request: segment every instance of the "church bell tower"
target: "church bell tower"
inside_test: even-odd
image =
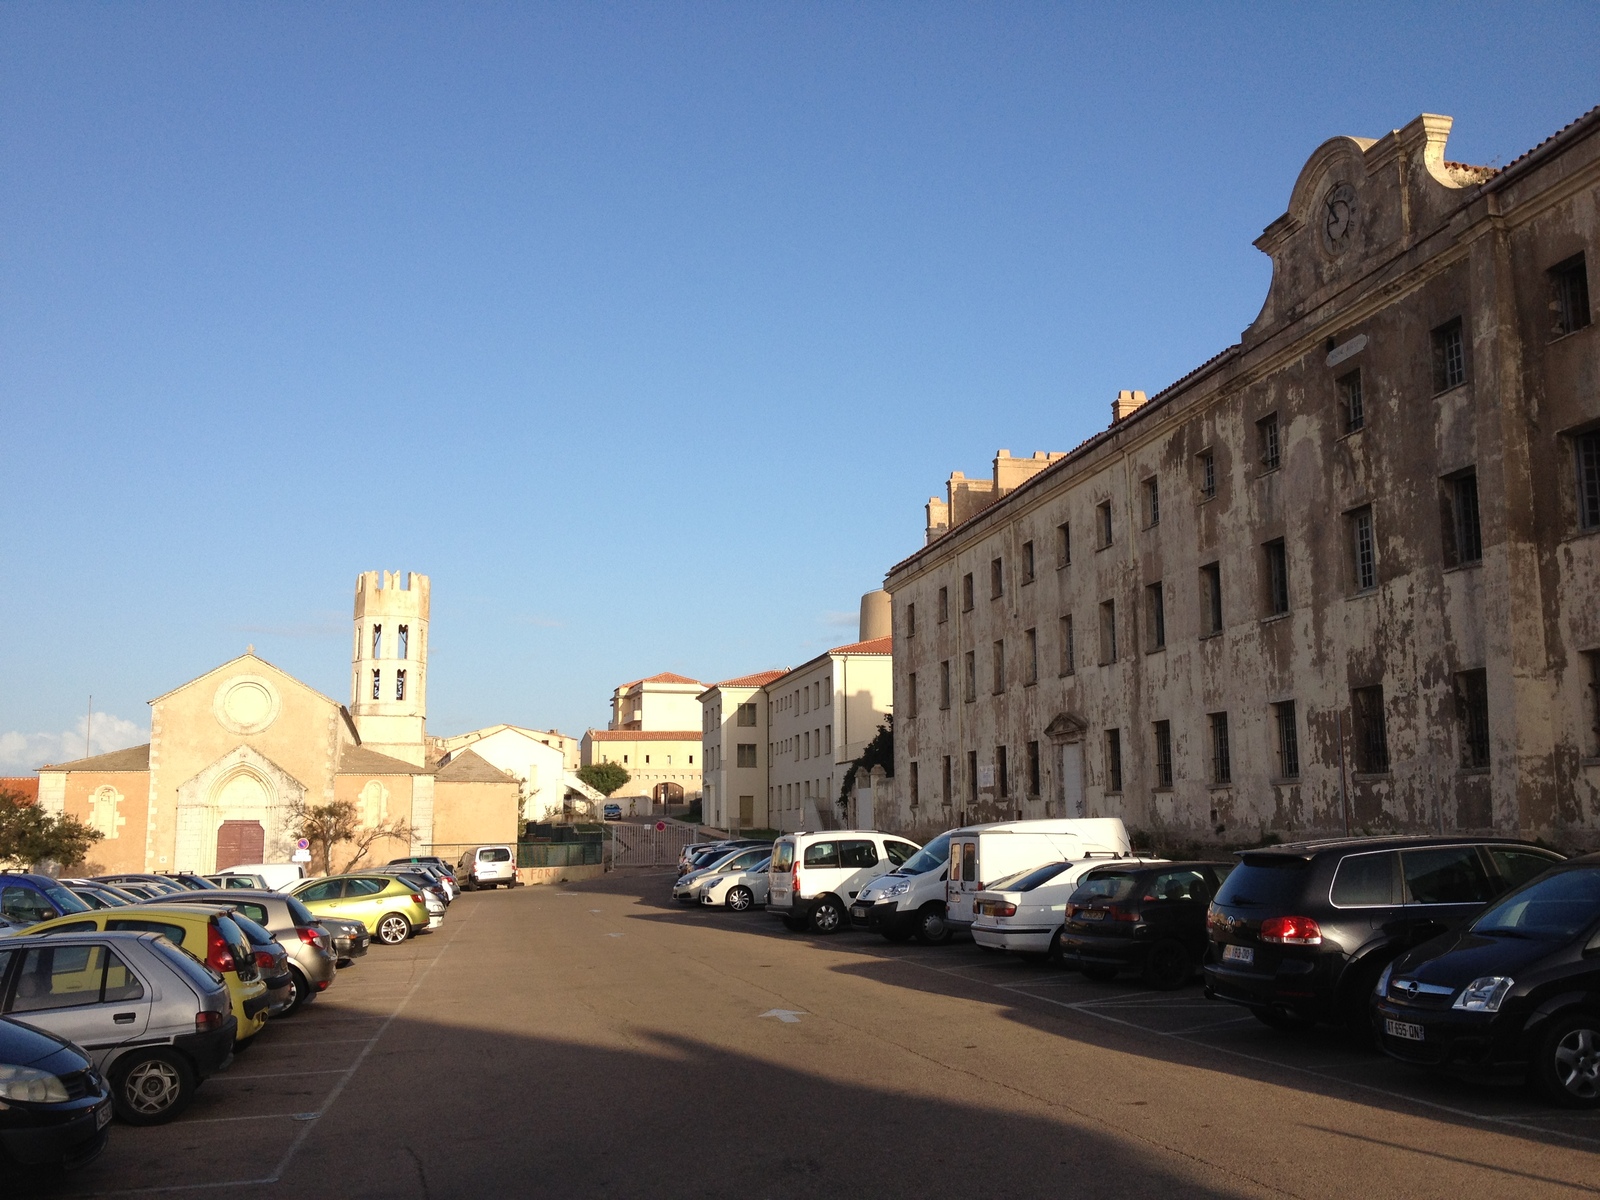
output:
[[[358,577],[354,608],[354,644],[351,715],[364,747],[419,766],[425,765],[426,670],[430,587],[429,576],[410,573],[368,571]]]

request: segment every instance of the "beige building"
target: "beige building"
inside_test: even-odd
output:
[[[611,698],[612,716],[607,730],[588,729],[581,742],[582,764],[613,762],[626,767],[630,780],[610,798],[630,814],[646,812],[655,806],[687,804],[702,798],[701,710],[697,697],[706,687],[705,683],[675,673],[663,673],[617,686]]]
[[[770,670],[714,683],[698,696],[702,711],[703,821],[716,828],[734,831],[769,827],[768,799],[767,699],[764,687],[785,674],[785,670]]]
[[[429,740],[442,763],[454,763],[468,749],[519,782],[522,821],[546,822],[571,818],[598,819],[605,798],[576,777],[578,740],[550,731],[535,730],[504,724],[500,724],[458,735]],[[573,767],[568,768],[567,744],[572,747]]]
[[[698,697],[706,685],[698,680],[668,672],[623,684],[614,689],[611,702],[612,714],[608,728],[615,730],[676,731],[698,728],[700,717]]]
[[[288,860],[294,849],[296,813],[302,808],[346,799],[356,806],[365,825],[404,821],[412,836],[375,844],[366,860],[380,862],[407,853],[444,853],[457,842],[515,840],[517,830],[518,783],[477,758],[439,770],[425,763],[425,697],[428,582],[425,576],[370,572],[359,577],[355,602],[354,696],[348,709],[250,652],[152,700],[150,744],[40,769],[39,802],[48,813],[73,815],[105,835],[91,853],[90,871],[209,871],[242,862]]]
[[[1590,318],[1588,257],[1600,253],[1600,110],[1593,111],[1504,168],[1470,167],[1446,159],[1450,118],[1425,115],[1378,139],[1335,137],[1314,152],[1292,188],[1288,209],[1255,242],[1274,262],[1262,312],[1234,345],[1154,397],[1122,392],[1109,428],[964,516],[930,503],[926,545],[887,573],[895,609],[897,827],[909,833],[1001,816],[1119,815],[1132,827],[1230,839],[1371,830],[1486,831],[1581,839],[1600,825],[1600,345]]]

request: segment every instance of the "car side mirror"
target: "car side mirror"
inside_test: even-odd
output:
[[[40,919],[43,921],[54,919],[60,915],[54,908],[46,907]]]

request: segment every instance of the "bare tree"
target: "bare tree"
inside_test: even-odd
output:
[[[350,871],[362,862],[373,846],[389,838],[410,842],[415,832],[409,822],[400,818],[388,819],[369,826],[362,824],[357,806],[349,800],[336,800],[326,805],[301,805],[294,816],[300,836],[308,840],[313,858],[321,867],[323,874],[334,874],[333,860],[336,848],[349,845],[351,852],[339,868],[338,873]]]

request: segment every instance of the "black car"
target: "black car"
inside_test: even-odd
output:
[[[0,1164],[26,1167],[83,1165],[96,1157],[106,1145],[112,1113],[110,1090],[90,1060],[68,1041],[9,1018],[0,1018]]]
[[[1470,924],[1400,956],[1381,976],[1372,1000],[1372,1020],[1380,1045],[1394,1057],[1471,1076],[1529,1079],[1556,1102],[1575,1107],[1600,1107],[1600,855],[1592,854],[1561,864],[1500,899]]]
[[[1384,837],[1308,842],[1241,852],[1241,862],[1221,887],[1207,914],[1210,938],[1204,970],[1208,995],[1244,1005],[1269,1026],[1288,1027],[1320,1021],[1366,1028],[1368,999],[1382,970],[1395,958],[1476,915],[1491,900],[1563,861],[1560,854],[1513,839]]]
[[[1107,980],[1124,970],[1137,970],[1148,985],[1166,990],[1179,988],[1192,979],[1205,954],[1208,938],[1206,917],[1210,901],[1236,864],[1210,861],[1184,861],[1159,864],[1098,867],[1085,875],[1067,902],[1057,952],[1064,963],[1077,966],[1091,979]]]

